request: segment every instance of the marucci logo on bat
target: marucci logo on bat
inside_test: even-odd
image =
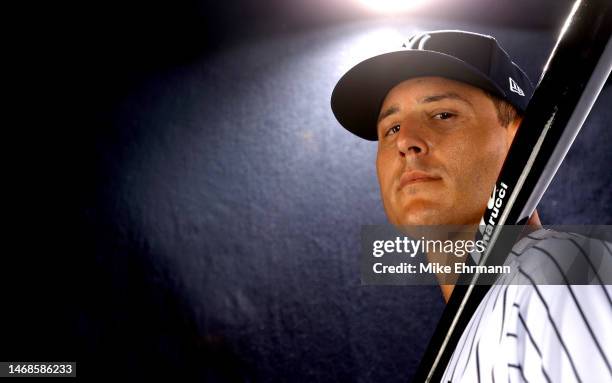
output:
[[[507,192],[508,186],[504,182],[500,182],[500,186],[499,190],[495,184],[490,198],[487,203],[487,208],[490,212],[487,223],[485,220],[486,215],[481,218],[480,227],[480,232],[482,235],[485,246],[487,246],[489,242],[493,229],[496,224],[500,209],[503,204],[505,196]]]

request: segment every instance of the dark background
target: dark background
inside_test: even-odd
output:
[[[571,5],[570,1],[442,1],[413,13],[380,17],[349,0],[239,1],[94,1],[75,4],[24,4],[11,35],[21,71],[6,73],[18,86],[13,96],[18,123],[7,125],[9,184],[7,245],[2,270],[3,309],[1,360],[77,361],[80,378],[155,377],[216,382],[318,381],[403,382],[410,379],[444,305],[437,287],[362,287],[359,278],[359,234],[361,225],[386,222],[379,199],[374,163],[376,144],[360,140],[341,129],[330,112],[329,98],[336,81],[352,65],[386,47],[395,47],[416,30],[461,28],[494,35],[536,82]],[[612,91],[607,85],[538,209],[544,224],[612,224],[610,103]]]

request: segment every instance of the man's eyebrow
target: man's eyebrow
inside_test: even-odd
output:
[[[465,98],[456,93],[452,92],[448,92],[448,93],[439,94],[425,97],[419,100],[419,103],[429,103],[439,101],[445,99],[453,99],[461,101],[468,104],[468,105],[473,106],[471,102]]]
[[[473,107],[472,103],[467,99],[454,92],[448,92],[446,93],[433,95],[425,97],[419,100],[419,103],[429,103],[439,101],[445,99],[454,99],[465,103],[472,107]],[[378,118],[378,123],[387,117],[400,111],[398,105],[393,105],[381,112]]]
[[[378,123],[387,117],[395,113],[399,112],[399,107],[396,105],[392,105],[381,113],[378,118]]]

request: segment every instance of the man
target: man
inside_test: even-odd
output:
[[[332,109],[339,122],[348,130],[364,139],[378,141],[376,166],[383,205],[389,221],[395,225],[478,225],[487,205],[488,198],[533,91],[533,86],[525,74],[492,37],[463,31],[433,31],[413,36],[402,50],[373,57],[357,65],[340,79],[332,96]],[[509,260],[519,272],[492,287],[464,331],[443,378],[444,382],[507,381],[612,381],[612,371],[610,367],[612,335],[606,325],[612,318],[610,292],[607,286],[537,286],[532,277],[545,262],[548,268],[555,261],[548,250],[560,241],[574,241],[582,249],[578,238],[561,236],[539,229],[516,244]],[[447,301],[453,289],[453,285],[441,285],[444,297]],[[541,224],[535,212],[527,223],[537,229]],[[559,267],[559,275],[565,277],[564,270]]]

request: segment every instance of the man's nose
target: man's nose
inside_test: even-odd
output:
[[[397,147],[401,156],[421,156],[427,154],[429,150],[428,145],[424,137],[424,133],[422,127],[417,123],[404,122],[404,126],[400,126],[399,135],[397,141]]]

